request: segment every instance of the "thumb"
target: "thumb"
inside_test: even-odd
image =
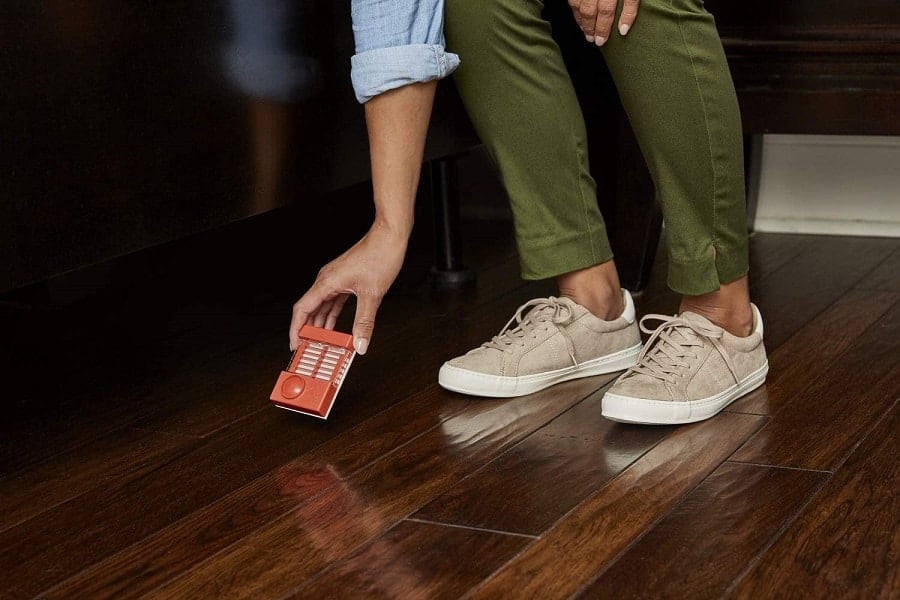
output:
[[[352,330],[354,341],[354,347],[359,355],[363,355],[367,352],[374,328],[376,314],[380,304],[380,297],[364,295],[357,296],[357,303],[354,322]]]

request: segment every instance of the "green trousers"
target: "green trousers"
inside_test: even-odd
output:
[[[702,0],[642,0],[635,25],[625,38],[614,32],[601,50],[652,176],[663,213],[669,257],[668,284],[677,293],[693,295],[711,292],[749,272],[741,121],[734,86],[713,17],[704,9]],[[544,279],[605,262],[613,257],[596,197],[596,184],[589,172],[585,124],[575,90],[539,0],[446,0],[445,21],[448,50],[459,54],[462,63],[453,78],[474,126],[501,175],[511,203],[523,279]]]

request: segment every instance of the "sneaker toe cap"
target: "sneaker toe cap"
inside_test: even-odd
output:
[[[627,398],[643,400],[650,400],[671,401],[673,398],[668,387],[661,381],[647,376],[635,375],[637,376],[622,377],[610,388],[609,394],[617,396],[624,399]]]
[[[503,355],[499,352],[487,352],[475,351],[455,358],[448,361],[444,364],[456,369],[493,375],[501,375],[503,368]]]

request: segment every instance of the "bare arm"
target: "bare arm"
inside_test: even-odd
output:
[[[437,81],[409,85],[384,93],[369,100],[364,106],[370,149],[373,188],[376,216],[372,226],[359,242],[322,268],[310,289],[294,304],[289,334],[291,350],[298,346],[300,328],[307,323],[320,327],[333,328],[350,294],[356,296],[357,304],[352,333],[357,352],[365,354],[374,329],[376,314],[385,295],[400,271],[413,225],[414,206]]]

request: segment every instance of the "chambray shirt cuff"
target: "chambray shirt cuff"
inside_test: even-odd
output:
[[[361,104],[382,93],[410,84],[442,79],[452,73],[458,66],[460,61],[458,55],[447,52],[441,45],[425,44],[388,47],[366,51],[355,55],[351,59],[351,79],[357,100]]]

